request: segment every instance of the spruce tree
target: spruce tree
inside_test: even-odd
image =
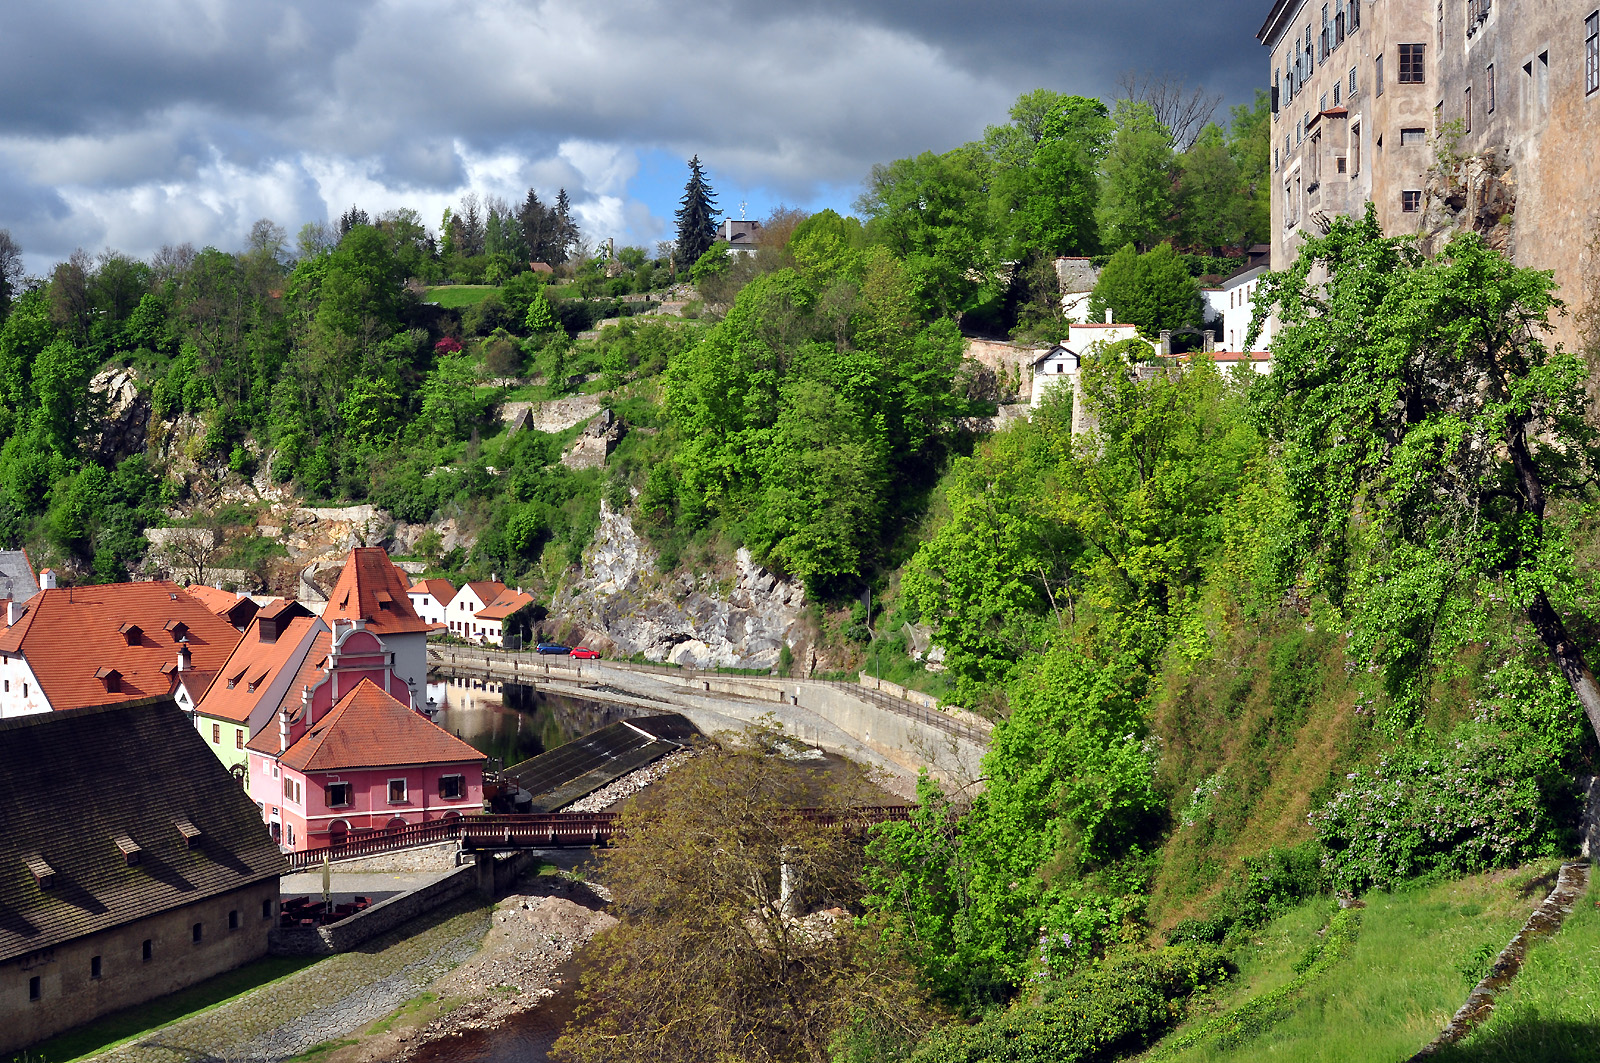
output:
[[[686,269],[698,261],[715,241],[717,231],[715,194],[705,179],[698,156],[689,159],[691,173],[680,207],[676,213],[678,232],[676,247],[676,258],[680,267]]]

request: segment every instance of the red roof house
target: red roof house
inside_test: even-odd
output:
[[[261,806],[269,828],[287,851],[342,843],[353,834],[454,817],[482,810],[484,755],[417,712],[365,677],[320,716],[309,710],[291,741],[275,740],[269,728],[250,743],[250,794]]]
[[[0,634],[0,716],[8,717],[60,708],[111,704],[170,695],[188,712],[240,640],[240,633],[181,587],[166,581],[62,588],[48,587],[31,598]]]
[[[418,615],[410,599],[410,579],[389,558],[382,548],[360,547],[352,549],[322,615],[328,625],[337,629],[339,620],[360,621],[366,630],[379,635],[386,649],[395,656],[394,667],[411,692],[412,704],[419,707],[426,703],[426,642],[428,634],[436,628]]]

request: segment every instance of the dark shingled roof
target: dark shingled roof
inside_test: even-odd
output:
[[[0,962],[281,875],[287,867],[257,808],[169,697],[18,717],[0,721],[0,913]],[[138,863],[130,865],[119,838],[137,845]],[[54,874],[42,888],[35,870],[41,860]]]

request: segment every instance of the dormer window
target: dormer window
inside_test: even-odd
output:
[[[24,858],[28,868],[35,878],[37,884],[41,889],[48,888],[53,884],[55,870],[44,859],[40,854],[35,853]]]
[[[141,644],[142,630],[138,625],[131,623],[125,623],[119,630],[125,639],[126,645],[131,646],[137,646]]]
[[[186,623],[180,620],[168,621],[165,626],[166,630],[170,632],[174,642],[186,642],[189,629]]]
[[[195,845],[198,839],[202,836],[202,832],[186,817],[174,819],[174,825],[180,834],[185,840],[185,844],[191,848]]]
[[[109,693],[121,692],[121,673],[113,668],[102,667],[95,672],[95,677],[103,682],[105,691]]]
[[[123,855],[127,866],[133,866],[138,864],[140,860],[141,848],[126,832],[113,837],[114,842]]]

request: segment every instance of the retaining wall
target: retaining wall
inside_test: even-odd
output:
[[[419,916],[475,891],[484,896],[493,896],[509,888],[528,867],[535,866],[542,855],[536,852],[525,852],[492,859],[488,853],[480,855],[478,862],[466,864],[435,882],[384,900],[337,923],[319,927],[276,927],[269,932],[269,951],[278,955],[320,955],[348,951],[375,937],[395,929]]]

